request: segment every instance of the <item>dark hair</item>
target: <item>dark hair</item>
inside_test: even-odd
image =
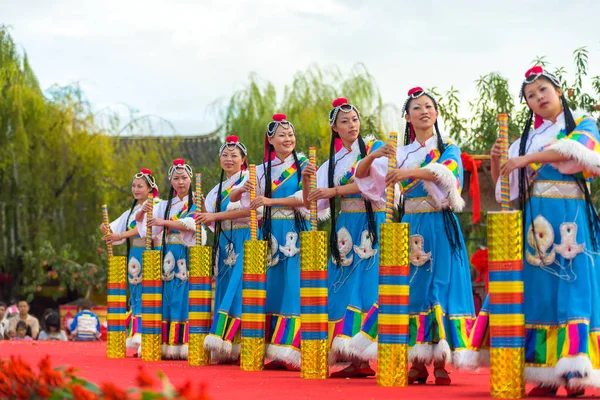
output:
[[[216,259],[219,251],[219,247],[221,232],[224,235],[228,243],[233,243],[232,237],[228,236],[222,229],[221,221],[215,221],[215,229],[213,237],[212,252],[212,261],[213,269],[216,268]],[[221,212],[222,196],[222,186],[224,181],[225,175],[225,171],[221,168],[219,183],[216,195],[215,213]],[[236,146],[240,153],[243,159],[247,156],[240,147]],[[247,161],[243,162],[242,167],[247,166]]]
[[[18,299],[17,305],[17,307],[19,303],[24,302],[29,306],[29,304],[27,300],[25,299],[20,299],[19,301]]]
[[[175,191],[171,183],[167,204],[163,217],[163,219],[168,220],[170,219],[170,214],[172,202],[175,192]],[[166,248],[166,241],[168,228],[167,230],[166,226],[163,230],[162,240],[161,257],[161,263],[164,259],[164,252]],[[193,203],[193,192],[191,182],[188,191],[187,208],[188,213]]]
[[[16,328],[14,328],[18,331],[20,329],[24,329],[28,330],[29,328],[29,327],[25,321],[23,321],[19,320],[16,325]]]
[[[4,307],[5,309],[7,308],[7,304],[4,302],[0,301],[0,307]]]
[[[271,158],[275,148],[270,143],[266,142],[268,147],[267,154],[267,160],[265,170],[265,179],[264,196],[268,198],[272,198],[272,178],[271,173],[272,165]],[[271,230],[272,226],[271,211],[271,206],[264,206],[263,211],[263,221],[261,229],[263,234],[263,240],[267,240],[269,249],[271,245]],[[301,232],[307,230],[306,220],[302,216],[298,210],[294,209],[294,216],[296,231]],[[301,173],[301,166],[295,148],[292,152],[294,159],[298,184],[299,188],[302,182]]]
[[[460,254],[459,250],[461,250],[462,246],[460,238],[460,229],[457,222],[457,218],[453,211],[449,208],[444,208],[441,210],[443,217],[445,232],[449,242],[452,252]],[[438,123],[436,118],[434,126],[437,142],[437,147],[441,157],[446,149],[446,145],[443,141],[442,136],[440,132]],[[413,142],[415,138],[411,138],[411,124],[407,121],[405,131],[405,146]],[[399,220],[400,222],[405,213],[404,198],[399,207]],[[434,104],[435,110],[438,111],[438,105],[435,99],[426,92],[422,93],[430,98]],[[414,98],[409,98],[405,107],[407,114],[408,112],[409,106]]]
[[[134,210],[134,209],[138,202],[138,200],[134,198],[130,209],[129,213],[125,222],[126,226],[125,231],[129,230],[129,220]],[[131,244],[130,238],[127,238],[126,241],[127,250],[126,255],[127,259],[129,259]],[[148,188],[149,187],[152,191],[152,187],[147,180],[148,179],[143,179]],[[151,249],[155,248],[152,240],[150,241],[151,245]],[[152,177],[152,175],[149,176]]]
[[[45,319],[45,330],[48,331],[52,327],[60,331],[60,319],[59,314],[53,311],[53,312],[48,314]]]
[[[91,310],[92,306],[93,308],[93,303],[89,300],[88,299],[84,299],[80,301],[79,306],[81,309],[82,310]]]
[[[337,265],[341,265],[341,257],[338,246],[338,238],[336,226],[336,219],[337,219],[335,203],[335,196],[329,199],[331,219],[331,228],[329,238],[329,243],[331,250],[332,256]],[[334,130],[332,125],[331,130],[332,134],[331,136],[329,160],[328,171],[328,187],[331,188],[335,187],[334,179],[335,165],[335,139],[339,138],[339,134]],[[363,199],[367,216],[368,225],[368,229],[371,241],[373,245],[377,244],[378,240],[374,213],[371,202],[363,197]],[[360,157],[363,158],[367,155],[366,150],[366,146],[360,133],[357,138],[360,152]],[[337,121],[338,113],[334,122],[334,126]]]
[[[585,179],[581,177],[575,177],[575,181],[583,193],[586,205],[586,213],[590,235],[591,242],[593,251],[598,252],[598,235],[600,235],[600,218],[596,210],[588,187]],[[519,169],[519,204],[522,211],[522,228],[525,235],[526,231],[526,220],[528,210],[533,218],[533,213],[531,209],[530,196],[530,183],[526,171],[526,167]],[[563,108],[565,123],[565,132],[567,135],[575,130],[576,124],[563,92],[560,97],[561,104]],[[529,108],[528,117],[522,135],[519,150],[519,156],[525,155],[528,149],[527,144],[530,131],[534,115],[533,110]],[[539,248],[538,239],[532,219],[531,226],[537,247]],[[562,89],[545,76],[539,77],[549,82],[557,89]],[[521,91],[524,93],[526,83]]]

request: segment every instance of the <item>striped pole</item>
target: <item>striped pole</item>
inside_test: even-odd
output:
[[[146,249],[143,253],[143,259],[142,266],[143,270],[142,291],[142,325],[141,329],[142,343],[142,360],[147,361],[160,361],[162,354],[162,336],[161,332],[162,310],[162,286],[161,263],[161,254],[160,250],[152,250],[153,241],[152,232],[152,227],[147,226],[146,235]],[[147,214],[147,220],[153,218],[153,208],[151,207]],[[147,201],[153,206],[154,199],[150,194]]]
[[[113,256],[112,244],[107,244],[108,251],[107,304],[107,357],[113,359],[125,358],[126,352],[126,316],[127,312],[126,307],[126,256]],[[102,205],[103,223],[107,225],[109,224],[107,205]]]
[[[488,258],[490,309],[490,376],[491,396],[498,399],[521,398],[525,396],[524,357],[524,340],[525,336],[523,294],[523,238],[521,211],[509,211],[509,194],[508,177],[501,181],[502,212],[488,212]],[[507,160],[508,141],[507,134],[508,127],[506,114],[501,114],[499,118],[500,136],[505,144],[501,159]]]
[[[266,271],[267,241],[257,241],[256,210],[250,210],[250,222],[251,240],[245,241],[244,246],[244,255],[242,291],[241,352],[240,361],[241,369],[245,371],[258,371],[264,369],[266,290]],[[249,170],[250,174],[249,178],[251,182],[256,183],[255,165],[251,164]],[[254,188],[250,193],[250,201],[254,200],[256,195]]]
[[[317,230],[317,217],[316,200],[311,205],[311,231],[300,232],[301,246],[300,245],[301,290],[301,377],[305,379],[325,379],[329,376],[328,361],[328,317],[327,304],[328,298],[327,275],[327,251],[326,232]],[[316,148],[312,147],[309,150],[309,158],[311,163],[316,164]],[[311,190],[316,189],[316,179],[313,174],[310,183]]]
[[[189,365],[196,366],[205,366],[210,364],[210,352],[204,349],[204,341],[210,330],[211,320],[211,300],[212,294],[211,277],[212,249],[208,246],[202,246],[202,226],[198,220],[196,223],[196,246],[190,247],[189,306],[189,314],[188,318],[189,330],[188,349],[189,347],[188,361]],[[201,173],[196,173],[196,208],[197,212],[203,212],[202,177]]]
[[[391,185],[386,188],[386,223],[392,223],[394,215],[394,199],[395,185]],[[397,162],[395,154],[394,157],[388,157],[388,173],[393,171],[396,167]],[[390,132],[389,138],[389,142],[395,150],[397,146],[397,139],[398,133],[394,131],[395,132]]]
[[[100,207],[102,207],[103,223],[108,226],[108,232],[106,233],[112,233],[111,230],[109,223],[109,220],[107,206],[108,205],[104,204]],[[112,245],[111,243],[107,243],[107,250],[109,260],[113,255],[113,250]]]
[[[376,378],[377,385],[403,387],[408,386],[408,365],[409,319],[408,309],[409,299],[409,224],[393,222],[394,200],[394,184],[386,188],[386,223],[380,225],[380,255],[378,299],[378,336],[377,359],[378,370]],[[396,153],[388,158],[388,172],[393,171],[396,167]],[[397,142],[397,132],[390,132],[390,143],[396,148]]]
[[[508,137],[508,114],[498,114],[499,134],[499,138],[501,139],[502,151],[500,160],[501,164],[506,162],[508,159],[508,148],[509,144]],[[502,211],[510,211],[510,199],[509,178],[506,174],[500,177],[501,183],[501,207]]]

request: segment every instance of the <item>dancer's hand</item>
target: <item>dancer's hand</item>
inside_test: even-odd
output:
[[[312,175],[316,174],[317,169],[316,165],[310,162],[308,162],[302,171],[302,177],[309,177],[309,179]]]
[[[266,207],[272,206],[273,200],[267,197],[263,196],[257,196],[250,204],[250,209],[255,210],[262,206],[268,206]]]
[[[396,169],[387,174],[386,177],[385,181],[387,186],[389,186],[400,182],[407,179],[409,177],[406,170]]]
[[[101,232],[106,234],[110,232],[110,225],[108,224],[102,223],[99,227],[99,228]]]
[[[323,199],[328,199],[334,197],[336,194],[336,189],[334,188],[319,188],[319,189],[312,190],[308,196],[308,201],[315,201]]]
[[[490,154],[491,158],[494,159],[499,160],[502,154],[502,140],[498,137],[496,141],[494,144],[491,149]]]
[[[389,143],[388,143],[383,146],[369,154],[369,157],[376,159],[381,157],[385,157],[387,158],[391,157],[395,157],[396,152],[396,148]]]
[[[109,233],[105,235],[102,238],[106,243],[111,244],[120,240],[119,235],[116,233]]]
[[[514,170],[526,167],[529,163],[527,154],[519,157],[511,158],[501,165],[500,170],[500,176],[507,176]]]
[[[195,216],[195,221],[200,223],[206,225],[210,224],[216,220],[215,214],[211,213],[197,213]]]
[[[150,227],[157,226],[164,226],[166,221],[164,219],[158,218],[149,218],[147,222],[147,226],[152,226]]]
[[[142,211],[143,213],[147,213],[151,211],[153,207],[153,204],[150,202],[149,202],[146,200],[143,205],[142,207]]]

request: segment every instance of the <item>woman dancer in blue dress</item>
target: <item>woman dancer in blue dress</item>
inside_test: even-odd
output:
[[[206,212],[197,214],[196,219],[214,231],[213,253],[216,281],[213,322],[210,331],[204,342],[204,347],[212,352],[211,359],[225,363],[237,361],[240,354],[241,328],[243,257],[244,241],[250,240],[249,211],[242,209],[240,201],[233,201],[231,195],[242,187],[249,178],[246,161],[247,149],[239,140],[237,136],[228,136],[219,151],[221,170],[220,182],[208,194],[205,202]]]
[[[372,326],[376,318],[378,287],[379,251],[378,246],[379,226],[385,219],[385,200],[370,201],[362,197],[354,178],[355,168],[358,161],[384,144],[371,136],[363,139],[360,134],[360,116],[357,108],[349,103],[345,98],[339,98],[332,103],[333,107],[329,115],[331,130],[330,158],[318,168],[309,163],[303,171],[303,195],[306,208],[313,201],[317,201],[320,217],[324,217],[324,212],[330,211],[332,226],[329,239],[332,255],[328,265],[329,297],[328,302],[329,316],[330,362],[343,361],[351,361],[351,365],[340,371],[333,373],[331,377],[362,377],[375,375],[368,363],[369,357],[351,346],[352,336],[361,335],[363,325]],[[317,189],[309,193],[310,176],[317,173]],[[337,196],[341,197],[341,210],[337,216],[335,202]],[[343,146],[336,152],[336,145],[339,141]],[[365,328],[365,332],[373,333],[372,329]]]
[[[132,179],[132,193],[134,198],[131,208],[107,226],[102,225],[101,230],[106,233],[103,240],[113,245],[118,245],[126,242],[127,246],[129,306],[130,310],[127,320],[127,332],[126,347],[136,349],[138,356],[141,356],[141,333],[140,335],[142,305],[141,301],[142,263],[142,253],[145,248],[145,240],[140,237],[137,227],[137,220],[143,218],[142,206],[151,193],[158,202],[158,188],[151,170],[143,168]],[[160,237],[155,242],[155,247],[160,247]],[[110,234],[106,228],[110,228]]]
[[[358,186],[364,195],[374,199],[380,199],[387,184],[401,183],[404,198],[400,211],[401,221],[410,224],[410,271],[409,326],[410,343],[409,360],[412,364],[409,374],[409,382],[426,383],[428,376],[426,365],[433,361],[436,385],[449,385],[451,381],[444,366],[467,349],[468,337],[475,317],[468,256],[458,221],[453,212],[462,210],[464,203],[460,195],[463,172],[459,147],[443,140],[437,124],[438,106],[433,96],[418,86],[409,92],[401,114],[406,118],[405,145],[396,150],[390,144],[372,153],[359,163],[356,174]],[[388,174],[387,157],[396,154],[398,168]]]

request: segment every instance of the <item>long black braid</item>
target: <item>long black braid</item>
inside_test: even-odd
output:
[[[265,197],[272,198],[272,155],[275,148],[270,144],[268,144],[267,157],[267,164],[265,169],[264,190]],[[262,229],[263,237],[268,243],[269,249],[271,245],[272,217],[272,207],[268,206],[263,206],[263,221],[261,229]],[[306,220],[302,216],[298,210],[294,208],[294,216],[296,231],[301,232],[307,230]],[[292,153],[295,163],[298,182],[298,188],[301,183],[300,163],[295,150],[293,150]]]
[[[130,209],[129,213],[125,222],[126,226],[125,230],[127,231],[129,226],[129,220],[138,201],[134,198],[133,202]],[[129,259],[131,245],[130,241],[130,237],[126,239],[127,253],[127,259]]]
[[[336,263],[336,264],[341,266],[341,257],[338,246],[338,238],[336,226],[336,219],[337,219],[335,203],[335,196],[329,199],[331,219],[331,228],[329,237],[330,247],[332,252],[332,256]],[[328,169],[328,188],[335,188],[334,178],[335,168],[335,139],[339,138],[339,134],[332,130],[332,133],[330,147],[330,153]],[[375,218],[371,202],[367,199],[363,199],[367,216],[369,234],[373,245],[377,244],[378,240],[376,228]],[[367,155],[365,143],[361,135],[358,135],[358,141],[361,158],[363,158]]]

